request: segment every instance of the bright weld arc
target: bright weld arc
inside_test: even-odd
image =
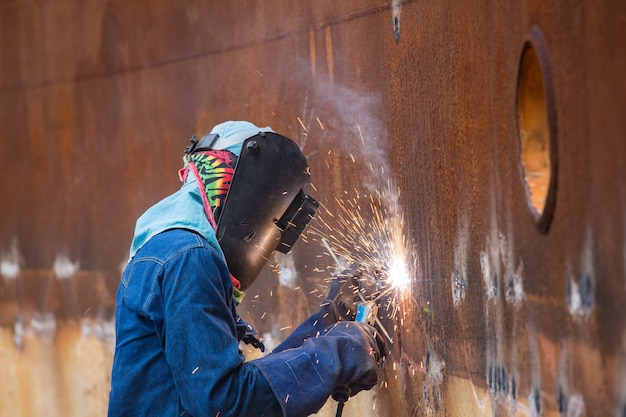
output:
[[[397,289],[401,290],[409,286],[411,280],[407,265],[402,256],[396,255],[392,259],[388,274],[390,284]]]
[[[309,234],[318,236],[316,240],[321,242],[332,256],[336,266],[343,266],[340,258],[357,260],[365,269],[382,271],[382,279],[388,283],[387,288],[375,298],[380,299],[389,295],[391,296],[384,307],[387,317],[394,319],[404,309],[403,301],[411,286],[412,281],[409,264],[406,258],[405,250],[407,243],[404,233],[404,218],[395,203],[388,207],[383,205],[383,201],[390,201],[389,196],[396,198],[400,190],[393,190],[392,183],[388,183],[389,190],[380,190],[362,195],[355,189],[357,197],[335,198],[336,207],[340,209],[337,217],[322,204],[328,215],[338,221],[339,227],[331,227],[319,217],[321,228],[313,227]],[[373,221],[367,220],[361,214],[369,208]],[[385,334],[391,344],[393,340],[389,334]],[[386,333],[386,328],[379,323],[382,331]]]

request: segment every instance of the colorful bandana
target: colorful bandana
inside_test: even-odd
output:
[[[237,160],[237,156],[232,152],[224,150],[210,150],[212,151],[198,152],[190,155],[189,162],[195,165],[197,172],[196,176],[202,184],[204,193],[205,193],[214,215],[217,208],[223,204],[229,189]]]
[[[215,230],[218,228],[214,217],[217,213],[217,209],[223,204],[229,189],[237,160],[237,156],[230,151],[222,150],[211,150],[191,154],[184,157],[185,167],[178,171],[181,182],[185,182],[190,171],[193,173],[198,185],[202,199],[205,213],[209,221]]]
[[[214,230],[217,230],[217,225],[215,219],[218,210],[223,204],[229,190],[236,165],[238,157],[232,152],[225,150],[211,150],[194,153],[185,157],[186,166],[179,172],[180,180],[184,183],[190,170],[194,174],[202,198],[204,210],[207,217]],[[231,275],[231,279],[234,285],[235,289],[234,297],[237,302],[240,302],[244,292],[239,291],[240,283],[235,277]]]

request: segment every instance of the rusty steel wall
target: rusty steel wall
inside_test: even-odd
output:
[[[324,206],[307,235],[290,256],[275,258],[247,294],[241,310],[272,345],[315,308],[334,263],[320,238],[357,250],[338,218],[363,216],[363,225],[349,231],[379,246],[400,241],[410,271],[411,283],[398,291],[392,359],[385,364],[383,384],[348,401],[344,414],[387,416],[626,416],[626,68],[626,4],[622,1],[363,1],[207,1],[3,0],[0,4],[0,356],[0,415],[101,415],[105,414],[113,345],[114,295],[137,217],[152,204],[177,189],[182,152],[191,134],[202,134],[222,120],[249,120],[295,139],[309,159],[316,196]],[[520,61],[527,41],[537,48],[543,75],[553,187],[544,220],[535,220],[526,196],[520,159],[519,98]],[[382,223],[360,197],[379,205]],[[331,401],[319,415],[335,415]]]

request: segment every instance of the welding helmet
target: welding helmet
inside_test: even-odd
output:
[[[310,172],[306,159],[295,142],[266,128],[260,128],[248,123],[252,128],[222,138],[219,133],[212,133],[199,140],[192,139],[192,144],[184,151],[188,155],[209,150],[230,150],[238,156],[226,196],[219,209],[214,212],[217,239],[224,254],[230,273],[239,281],[242,292],[250,286],[275,250],[284,253],[288,253],[319,207],[319,203],[308,194],[310,185]]]

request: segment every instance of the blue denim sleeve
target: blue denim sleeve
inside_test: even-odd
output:
[[[327,298],[320,306],[318,311],[310,316],[303,322],[281,343],[273,350],[273,353],[277,353],[289,349],[299,347],[309,338],[318,336],[327,328],[337,322],[336,315],[333,310],[333,303]]]
[[[319,336],[323,330],[334,323],[334,321],[327,320],[322,312],[317,312],[310,316],[303,322],[282,342],[271,352],[276,353],[289,349],[299,347],[303,344],[305,340],[314,337]]]
[[[181,408],[194,417],[235,416],[282,416],[277,400],[267,382],[257,367],[244,362],[244,358],[239,350],[233,313],[232,288],[230,278],[223,260],[214,249],[207,245],[201,247],[183,250],[164,264],[161,287],[164,316],[162,328],[158,330],[163,346],[166,360],[169,365],[178,393]]]

